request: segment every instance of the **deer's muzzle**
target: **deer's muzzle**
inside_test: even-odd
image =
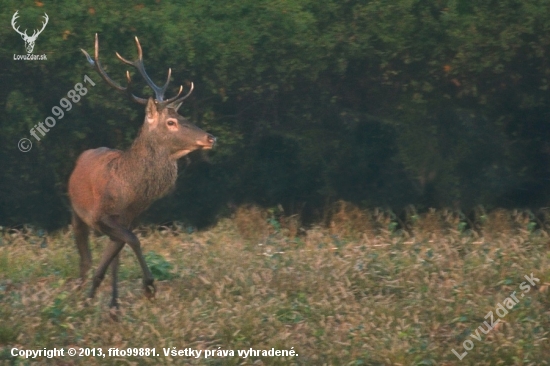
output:
[[[207,134],[205,140],[197,140],[196,143],[199,146],[203,149],[212,149],[214,146],[217,139],[213,135],[209,134]]]

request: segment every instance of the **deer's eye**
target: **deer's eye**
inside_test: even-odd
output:
[[[175,126],[176,124],[177,123],[173,120],[169,120],[168,122],[167,120],[167,125],[170,126]]]

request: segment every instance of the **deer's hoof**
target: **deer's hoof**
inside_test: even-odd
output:
[[[92,298],[88,297],[86,297],[86,298],[82,300],[84,301],[82,303],[84,308],[88,308],[92,306]]]
[[[117,299],[112,299],[110,304],[110,308],[111,310],[115,310],[115,311],[119,309],[119,305]]]
[[[144,281],[144,286],[145,296],[150,299],[154,298],[156,293],[156,288],[154,284],[153,280],[149,281]]]
[[[118,322],[119,320],[119,312],[118,305],[115,306],[110,308],[109,315],[111,320],[115,322]]]
[[[77,291],[81,291],[85,286],[87,282],[86,279],[82,278],[80,278],[75,281],[77,281],[76,288]]]

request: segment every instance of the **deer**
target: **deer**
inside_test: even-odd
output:
[[[131,230],[135,218],[149,207],[153,202],[174,190],[178,171],[177,160],[195,150],[208,150],[214,147],[216,138],[193,124],[177,112],[183,101],[190,95],[194,88],[193,82],[187,95],[181,96],[183,85],[174,97],[165,100],[164,95],[170,82],[171,68],[164,87],[158,87],[147,74],[144,66],[142,49],[137,36],[135,39],[138,55],[137,61],[129,61],[116,53],[117,58],[126,64],[136,68],[150,88],[154,91],[155,97],[144,98],[136,96],[131,89],[132,81],[129,71],[126,71],[127,86],[123,87],[108,76],[99,60],[99,45],[97,32],[95,38],[95,54],[93,59],[85,50],[81,49],[89,63],[107,84],[116,90],[126,94],[134,102],[145,105],[145,118],[140,131],[129,149],[124,151],[101,147],[84,151],[77,160],[68,183],[68,193],[72,210],[72,225],[76,244],[80,257],[80,271],[81,285],[86,282],[87,274],[93,264],[88,239],[90,228],[109,237],[109,242],[103,253],[93,277],[89,298],[93,298],[110,265],[112,273],[112,289],[111,308],[119,308],[118,300],[117,277],[120,259],[120,252],[126,243],[133,251],[143,272],[143,288],[147,298],[154,298],[156,290],[152,274],[144,258],[139,239]]]
[[[42,32],[45,28],[47,24],[49,19],[48,15],[44,12],[44,19],[42,27],[40,30],[34,30],[33,34],[30,36],[27,35],[27,29],[23,32],[19,31],[19,25],[16,29],[16,21],[19,16],[17,10],[12,17],[11,24],[14,30],[19,34],[20,34],[25,43],[25,47],[28,54],[32,53],[34,48],[36,39]]]

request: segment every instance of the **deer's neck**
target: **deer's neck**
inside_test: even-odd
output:
[[[156,199],[161,197],[168,193],[175,184],[177,176],[177,163],[170,156],[169,152],[159,143],[154,141],[140,133],[128,151],[123,152],[120,158],[119,169],[123,171],[124,179],[134,192],[137,198],[146,205],[151,203]]]

